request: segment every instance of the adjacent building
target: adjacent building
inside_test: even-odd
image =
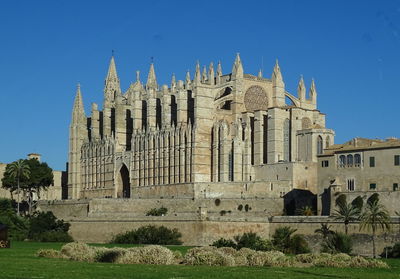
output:
[[[390,138],[386,140],[355,138],[345,143],[333,145],[325,149],[324,154],[318,156],[318,176],[319,212],[323,215],[329,215],[334,204],[335,199],[339,193],[345,193],[350,201],[358,196],[365,198],[374,193],[379,193],[380,198],[393,216],[400,208],[397,204],[400,197],[400,140],[395,138]]]

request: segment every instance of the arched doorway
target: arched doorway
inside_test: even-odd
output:
[[[120,168],[118,179],[117,198],[130,198],[130,184],[129,171],[125,164]]]

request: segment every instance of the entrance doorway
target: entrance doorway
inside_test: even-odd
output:
[[[125,164],[123,165],[120,170],[119,174],[118,181],[117,198],[130,198],[130,184],[129,171]]]

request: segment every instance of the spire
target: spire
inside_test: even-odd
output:
[[[191,83],[190,71],[188,70],[187,69],[186,75],[185,82],[187,85]]]
[[[272,75],[272,81],[275,86],[284,87],[284,84],[280,68],[278,61],[278,59],[276,59],[276,65],[275,63],[274,69]]]
[[[208,76],[209,83],[212,85],[214,85],[215,76],[214,71],[214,69],[213,62],[211,62],[209,67]]]
[[[205,65],[203,68],[202,79],[202,83],[205,83],[207,80],[207,69]]]
[[[172,74],[171,83],[171,89],[174,89],[176,86],[176,78],[174,73]]]
[[[195,74],[194,81],[195,83],[199,84],[201,82],[201,78],[200,67],[199,61],[197,61]]]
[[[108,72],[106,77],[105,84],[104,94],[105,104],[116,101],[115,100],[117,95],[121,94],[120,83],[117,73],[116,68],[114,57],[115,56],[112,56],[110,62]]]
[[[84,108],[81,91],[79,82],[77,85],[73,108],[72,122],[75,123],[79,122],[80,121],[85,118],[85,113]]]
[[[243,66],[240,58],[240,54],[238,53],[237,53],[234,64],[232,70],[232,76],[239,77],[243,77]]]
[[[259,78],[261,79],[263,76],[261,68],[260,70],[259,68],[258,77]]]
[[[310,99],[312,104],[316,104],[317,94],[315,83],[314,79],[312,79],[311,86],[309,92]]]
[[[136,72],[136,82],[140,83],[140,72],[138,69]]]
[[[152,62],[150,66],[147,82],[146,84],[146,88],[150,88],[157,89],[158,86],[157,83],[154,67],[154,65]]]
[[[219,61],[217,66],[217,70],[216,83],[219,84],[221,83],[221,76],[223,75],[222,70],[221,62]]]
[[[306,97],[306,90],[305,88],[303,76],[301,74],[301,76],[298,86],[297,91],[298,97],[300,100],[301,101],[305,101]]]

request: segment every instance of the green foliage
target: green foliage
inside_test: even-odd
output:
[[[167,214],[168,210],[168,209],[162,206],[163,207],[157,208],[153,208],[149,210],[146,214],[146,216],[165,216]]]
[[[348,234],[348,224],[350,223],[358,220],[361,212],[359,208],[350,203],[348,205],[344,198],[338,201],[338,199],[343,195],[340,195],[336,201],[338,208],[332,215],[335,219],[343,222],[345,226],[345,234]]]
[[[272,245],[270,241],[262,239],[262,238],[255,233],[251,232],[247,233],[242,234],[244,235],[238,235],[233,238],[236,242],[236,249],[247,248],[254,250],[267,251],[272,249]]]
[[[289,252],[289,253],[294,254],[298,254],[309,253],[310,251],[308,244],[303,235],[297,234],[290,239]]]
[[[367,200],[367,204],[370,205],[374,203],[379,201],[379,194],[377,193],[375,193],[371,195]]]
[[[341,194],[336,198],[335,203],[335,205],[338,206],[342,204],[347,204],[346,196],[345,194]]]
[[[39,234],[33,236],[32,240],[42,242],[63,242],[65,243],[74,241],[72,237],[66,232],[62,231],[46,231]]]
[[[49,212],[37,212],[32,215],[29,220],[30,227],[28,237],[33,240],[42,241],[42,239],[47,237],[49,240],[53,236],[54,238],[63,237],[61,233],[57,234],[55,233],[51,234],[46,232],[62,232],[65,234],[68,232],[70,225],[69,223],[57,219],[52,212],[48,211]],[[47,233],[46,235],[42,236],[43,233]]]
[[[387,256],[389,258],[400,258],[400,242],[398,242],[391,246],[385,247],[384,250],[380,256],[384,258],[385,257]]]
[[[7,225],[9,229],[9,233],[8,234],[10,239],[15,240],[23,240],[27,238],[28,233],[29,225],[28,221],[24,218],[17,215],[13,208],[11,200],[7,199],[0,198],[0,223]]]
[[[351,203],[353,207],[357,208],[360,212],[362,210],[364,203],[364,201],[362,197],[361,196],[357,196]]]
[[[293,229],[288,226],[284,226],[286,227],[280,227],[276,229],[272,237],[272,243],[276,249],[280,251],[285,253],[289,251],[290,245],[290,241],[293,233],[297,231],[296,229]]]
[[[137,229],[116,235],[112,240],[111,243],[141,244],[147,244],[170,245],[178,245],[182,243],[180,239],[182,235],[176,228],[172,229],[167,228],[163,226],[158,227],[153,225],[147,225],[149,226],[144,226]]]
[[[223,247],[227,247],[236,248],[237,247],[236,242],[230,239],[220,238],[212,243],[211,246],[214,246],[218,248]]]
[[[320,228],[315,230],[314,232],[322,235],[324,239],[325,238],[329,236],[329,235],[334,233],[335,232],[330,229],[331,227],[331,226],[327,224],[329,223],[321,223],[321,227]]]
[[[350,254],[352,250],[353,243],[352,242],[352,238],[349,236],[345,234],[338,232],[334,232],[336,233],[331,234],[326,238],[322,244],[322,248],[321,251],[323,252],[335,254],[338,253],[343,253]]]
[[[297,210],[296,211],[297,215],[304,216],[315,216],[314,211],[312,207],[307,205],[308,206],[305,206]]]

